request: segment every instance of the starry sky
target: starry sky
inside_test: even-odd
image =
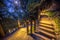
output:
[[[22,17],[23,17],[25,13],[23,8],[22,7],[21,1],[19,0],[4,0],[3,2],[5,6],[4,7],[0,9],[1,12],[2,10],[2,14],[5,16],[2,17],[9,18],[7,17],[14,19],[14,18],[18,19],[18,18],[22,19]],[[25,5],[25,4],[24,3],[24,5]]]
[[[26,14],[28,17],[28,11],[26,10],[30,7],[26,6],[34,2],[39,2],[39,0],[32,0],[34,1],[30,0],[32,1],[28,0],[3,0],[2,2],[4,3],[4,7],[0,9],[1,12],[2,10],[2,14],[5,16],[2,17],[14,19],[19,19],[17,18],[22,19],[23,19],[23,16],[24,18]]]

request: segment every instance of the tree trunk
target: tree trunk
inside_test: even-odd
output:
[[[30,20],[31,24],[31,35],[32,33],[32,20]]]
[[[34,20],[34,33],[36,30],[36,20]]]
[[[27,30],[27,34],[29,34],[29,28],[28,21],[26,22]]]

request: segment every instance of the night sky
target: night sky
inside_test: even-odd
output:
[[[31,5],[31,4],[35,4],[34,5],[40,3],[41,0],[2,0],[4,1],[1,0],[1,3],[2,1],[4,6],[2,7],[0,7],[0,11],[2,12],[4,18],[5,18],[18,19],[18,18],[21,19],[28,17],[29,13],[28,10]],[[33,7],[34,7],[35,6],[33,6]]]
[[[23,4],[21,3],[25,1],[18,0],[4,0],[2,1],[4,5],[5,6],[1,8],[0,6],[0,11],[2,12],[3,16],[3,17],[8,18],[8,17],[14,19],[19,19],[17,18],[22,19],[23,15],[24,17],[25,11],[27,9],[23,9],[22,5],[23,6],[27,3],[25,2],[25,4]]]
[[[20,18],[18,19],[23,19],[23,16],[24,18],[26,14],[28,17],[29,12],[28,14],[29,4],[35,3],[33,2],[38,3],[39,3],[40,0],[2,0],[4,1],[1,0],[2,3],[3,1],[4,7],[1,8],[0,6],[0,10],[4,16],[2,17],[9,18],[16,19]]]

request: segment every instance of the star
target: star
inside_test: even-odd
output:
[[[23,12],[23,10],[20,10],[20,12]]]
[[[16,2],[15,0],[15,4],[18,4],[17,0]]]
[[[8,8],[8,10],[10,13],[14,12],[14,9],[12,8]]]

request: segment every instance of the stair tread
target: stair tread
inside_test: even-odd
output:
[[[53,26],[53,24],[49,23],[40,22],[40,24],[45,24],[46,25]]]
[[[55,30],[54,29],[54,28],[49,26],[43,25],[40,24],[39,26],[51,29]]]
[[[39,37],[45,40],[49,40],[49,38],[45,37],[42,35],[36,33],[32,33]]]
[[[44,24],[39,24],[42,25],[47,26],[51,28],[52,28],[52,26]]]
[[[52,24],[52,22],[50,21],[38,21],[41,23]]]
[[[40,29],[38,31],[43,33],[47,35],[55,38],[55,35],[52,34],[44,31]]]
[[[52,32],[55,30],[51,29],[39,26],[41,27],[38,28],[42,29]]]

